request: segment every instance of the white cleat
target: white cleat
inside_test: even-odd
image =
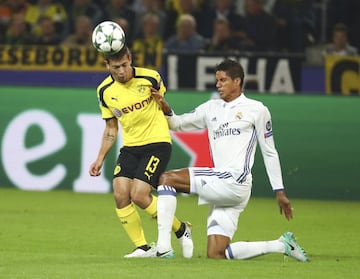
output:
[[[145,249],[139,248],[139,247],[134,250],[130,253],[125,255],[124,258],[153,258],[157,257],[157,250],[155,246],[154,245],[150,245],[148,250],[143,250]]]
[[[193,249],[194,247],[192,238],[191,227],[192,226],[189,222],[185,222],[185,231],[183,235],[179,238],[178,239],[180,245],[182,249],[182,253],[184,258],[191,258],[193,255]]]
[[[298,244],[292,232],[286,232],[278,239],[285,244],[285,253],[286,255],[294,258],[299,261],[304,262],[309,261],[309,260],[304,249]]]

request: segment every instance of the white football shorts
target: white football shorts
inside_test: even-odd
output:
[[[251,176],[244,182],[240,184],[236,180],[240,174],[230,170],[225,169],[189,167],[190,181],[190,193],[198,195],[198,204],[202,205],[206,204],[210,205],[210,210],[207,222],[208,229],[207,234],[210,235],[214,234],[225,235],[231,239],[236,231],[240,213],[244,210],[250,198],[252,182]]]

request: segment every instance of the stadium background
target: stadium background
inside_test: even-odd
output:
[[[90,88],[10,86],[1,86],[2,116],[0,120],[1,157],[0,174],[1,187],[16,187],[26,190],[42,190],[65,189],[80,192],[110,192],[113,165],[118,148],[121,144],[121,137],[105,163],[103,175],[99,178],[93,178],[88,175],[88,166],[95,157],[104,123],[99,114],[96,98],[95,90]],[[261,94],[252,92],[248,95],[265,103],[273,111],[274,133],[282,163],[284,179],[289,195],[295,198],[326,199],[339,199],[360,200],[360,191],[358,185],[360,159],[358,145],[360,121],[358,116],[360,98],[352,96],[314,96],[299,94]],[[177,168],[193,165],[211,165],[207,152],[206,137],[205,133],[173,133],[174,143],[174,151],[168,168]],[[169,90],[167,97],[179,113],[188,111],[198,104],[216,96],[213,91],[173,91]],[[259,150],[254,169],[254,196],[272,196]]]
[[[178,112],[188,111],[201,102],[214,97],[213,66],[227,56],[239,60],[246,70],[245,92],[249,95],[264,102],[272,111],[277,145],[281,158],[285,183],[291,197],[298,198],[360,200],[359,175],[360,152],[358,146],[360,121],[358,115],[360,104],[360,56],[352,57],[319,56],[319,50],[314,45],[303,52],[275,52],[214,53],[210,54],[165,52],[160,72],[169,91],[168,98]],[[119,136],[118,145],[107,160],[104,173],[98,180],[87,175],[88,164],[95,158],[99,142],[98,136],[103,127],[96,101],[95,87],[106,74],[101,56],[93,48],[77,47],[15,44],[17,45],[0,45],[0,101],[2,105],[0,123],[0,187],[14,187],[26,190],[44,190],[65,189],[82,192],[110,192],[112,168],[121,140]],[[204,133],[186,135],[173,132],[174,151],[169,168],[211,164],[204,144]],[[254,196],[272,196],[260,155],[258,151],[254,171]],[[320,22],[318,33],[320,44],[329,38],[330,24],[326,26],[326,22]],[[323,11],[325,1],[314,1],[317,11]]]

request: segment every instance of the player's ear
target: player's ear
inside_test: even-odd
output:
[[[104,63],[105,65],[108,70],[110,69],[109,61],[106,59],[105,58]]]

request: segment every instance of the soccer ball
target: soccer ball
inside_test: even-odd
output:
[[[100,52],[106,54],[113,54],[121,50],[125,43],[125,34],[123,30],[117,23],[110,21],[104,21],[96,26],[93,31],[92,36],[92,42],[94,47]]]

